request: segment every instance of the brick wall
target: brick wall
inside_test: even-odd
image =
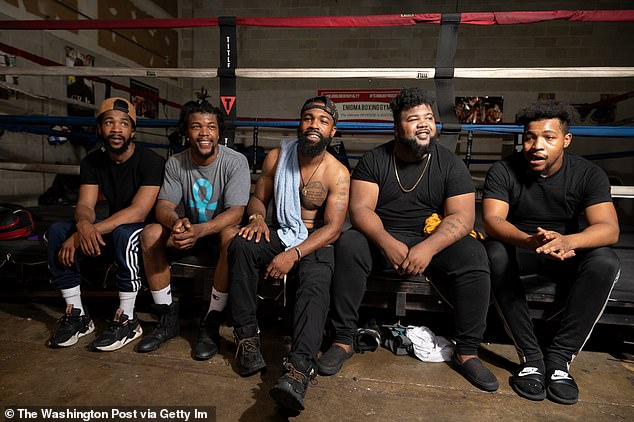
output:
[[[238,66],[254,68],[369,67],[434,67],[439,25],[422,24],[410,27],[305,29],[238,27]],[[552,21],[534,24],[499,26],[461,26],[455,62],[457,67],[634,66],[634,23],[588,23]],[[190,0],[179,2],[179,17],[369,15],[382,14],[455,12],[468,12],[574,9],[597,10],[632,8],[632,1],[505,1],[402,1],[398,2],[337,0],[319,0],[309,3],[293,0],[271,0],[265,4],[251,0],[214,1]],[[320,89],[378,89],[417,85],[434,93],[434,83],[430,80],[333,79],[315,80],[259,80],[239,79],[237,110],[240,117],[295,118],[302,101]],[[558,99],[574,103],[590,103],[599,100],[601,94],[621,94],[634,89],[633,80],[625,79],[481,80],[462,79],[455,81],[455,94],[460,96],[491,95],[504,97],[505,121],[509,123],[518,108],[537,98],[538,93],[554,93]],[[61,62],[64,45],[69,43],[93,52],[97,59],[96,66],[135,66],[133,62],[98,48],[96,31],[32,31],[28,32],[0,31],[0,41]],[[179,29],[180,67],[214,68],[218,66],[218,27],[207,28]],[[159,87],[162,96],[176,102],[188,100],[203,86],[217,99],[217,80],[183,79],[179,80],[148,80],[148,84]],[[63,114],[64,107],[19,96],[9,101],[0,101],[0,112],[17,114],[22,113]],[[84,153],[68,145],[55,149],[47,147],[43,138],[34,136],[28,143],[40,151],[37,158],[47,162],[63,160],[75,161]],[[632,140],[578,140],[572,144],[582,152],[604,151],[632,150]],[[23,78],[21,84],[33,91],[64,96],[64,78]],[[611,174],[622,179],[627,184],[634,184],[634,158],[599,162]],[[27,19],[34,17],[8,3],[0,4],[0,18]],[[618,104],[617,120],[634,119],[634,98]],[[16,145],[22,145],[23,135],[5,134],[0,140],[0,154]],[[85,13],[94,16],[98,7],[90,2],[79,2]],[[0,200],[10,199],[16,189],[0,186]],[[28,183],[34,188],[48,183],[47,176],[39,176],[38,183]],[[14,172],[1,172],[0,177],[20,179]],[[175,110],[167,109],[167,117],[176,117]],[[113,79],[128,85],[128,78]],[[103,97],[103,91],[97,91],[97,102]],[[36,159],[30,152],[22,158]],[[164,131],[154,136],[164,138]]]

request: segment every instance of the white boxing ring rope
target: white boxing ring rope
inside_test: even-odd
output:
[[[436,68],[297,68],[293,69],[277,68],[260,69],[254,68],[235,68],[235,77],[258,79],[323,79],[346,78],[401,79],[435,79]],[[142,68],[96,67],[44,66],[34,67],[0,67],[0,75],[37,76],[68,76],[101,77],[105,76],[124,77],[185,78],[204,79],[218,78],[217,68]],[[634,78],[634,67],[541,67],[539,68],[454,68],[454,78],[471,79],[532,79],[559,78]],[[79,166],[29,163],[30,164],[0,162],[0,170],[11,170],[66,174],[79,174]],[[634,198],[634,186],[612,186],[612,196],[624,198]],[[12,89],[8,84],[3,84],[5,88]]]
[[[235,77],[258,79],[288,78],[297,79],[367,78],[382,79],[433,79],[436,72],[435,68],[297,68],[292,69],[278,68],[263,69],[253,68],[236,68]],[[202,79],[216,78],[218,74],[217,68],[133,68],[111,67],[36,66],[38,67],[0,67],[0,75],[37,76],[73,76],[94,77],[101,76],[186,78]],[[454,78],[471,79],[533,79],[556,78],[634,78],[634,67],[540,67],[538,68],[454,68]]]

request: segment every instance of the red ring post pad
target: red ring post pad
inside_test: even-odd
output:
[[[339,27],[367,27],[410,26],[423,23],[440,24],[442,14],[398,14],[394,15],[338,16],[282,17],[245,17],[236,19],[236,24],[242,26],[316,28]],[[57,30],[98,29],[122,29],[207,27],[218,25],[218,18],[177,18],[157,19],[148,18],[142,19],[102,20],[97,19],[79,20],[8,20],[0,21],[0,30],[34,30],[38,29]],[[552,11],[482,12],[462,13],[460,24],[484,25],[532,23],[553,20],[563,20],[587,22],[634,22],[634,10],[556,10]]]

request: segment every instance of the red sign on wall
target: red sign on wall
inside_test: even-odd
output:
[[[389,104],[392,99],[399,93],[399,89],[382,89],[378,90],[318,90],[318,96],[324,95],[329,97],[337,106],[340,121],[358,121],[381,122],[392,122],[392,116]]]

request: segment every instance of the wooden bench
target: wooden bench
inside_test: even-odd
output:
[[[440,312],[448,313],[452,311],[437,288],[445,290],[447,286],[440,282],[436,287],[425,277],[417,277],[406,279],[393,275],[374,275],[369,278],[363,303],[366,307],[392,310],[396,316],[404,316],[409,311]],[[26,294],[17,296],[27,298],[55,296],[59,294],[51,289],[37,290],[30,288],[29,283],[37,272],[38,277],[48,279],[46,263],[46,249],[42,241],[14,240],[0,242],[0,278],[4,281],[12,278],[18,281]],[[599,323],[620,326],[634,326],[634,233],[626,232],[621,234],[621,240],[614,249],[621,260],[622,268],[621,277],[614,289]],[[525,278],[532,317],[538,319],[557,319],[562,306],[556,283],[542,278]],[[214,271],[213,263],[196,257],[187,257],[172,264],[172,274],[174,278],[194,281],[193,291],[198,296],[205,298],[209,297]],[[263,297],[282,299],[279,286],[272,286],[268,283],[264,283]],[[99,283],[95,283],[97,288],[86,294],[104,295],[108,292],[99,289]],[[16,296],[11,290],[5,288],[0,291],[0,296]],[[11,277],[6,276],[7,271],[12,272]]]
[[[434,284],[426,277],[415,277],[404,279],[397,276],[383,275],[373,275],[368,280],[363,302],[363,306],[394,310],[396,316],[405,316],[407,311],[444,312],[452,312],[449,299],[450,295],[444,291],[451,288],[438,283]],[[560,319],[564,304],[566,292],[558,290],[558,285],[555,280],[540,276],[524,276],[522,280],[526,289],[532,319],[553,320]],[[599,323],[603,324],[625,326],[634,326],[634,283],[631,276],[626,278],[622,276],[613,291]]]

